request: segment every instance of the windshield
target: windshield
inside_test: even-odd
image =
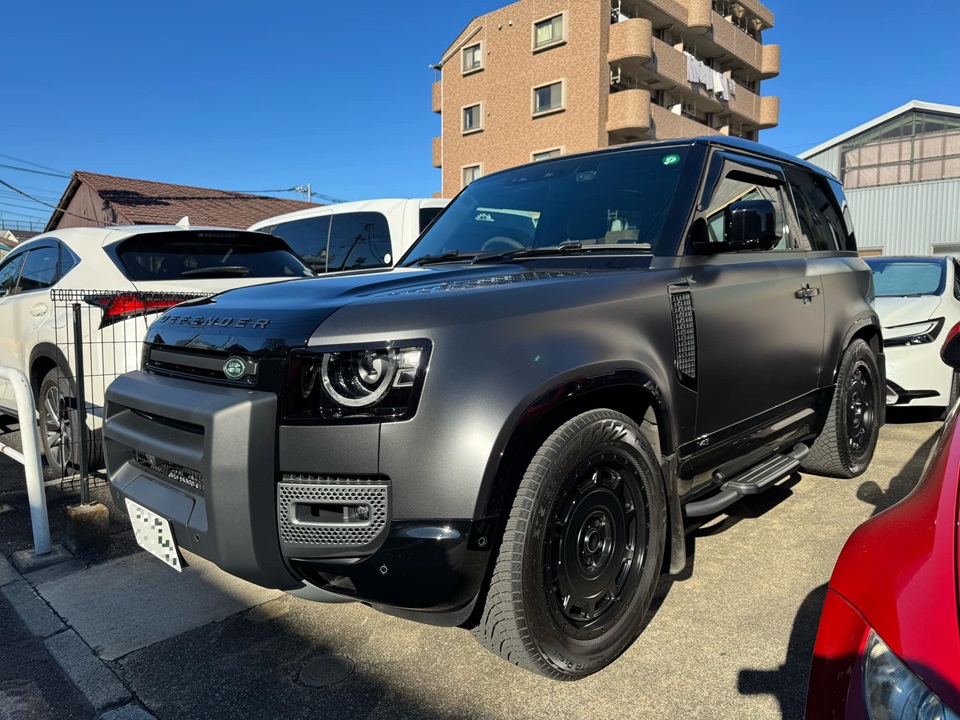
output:
[[[645,150],[540,162],[476,180],[468,186],[428,230],[408,254],[403,264],[412,264],[427,256],[435,258],[446,253],[459,259],[531,248],[555,247],[565,243],[578,243],[582,247],[650,244],[649,252],[659,255],[674,255],[679,237],[666,234],[691,147],[658,147]]]
[[[917,261],[897,259],[871,259],[867,261],[873,272],[876,297],[892,297],[934,295],[943,294],[945,280],[945,261],[934,259]]]

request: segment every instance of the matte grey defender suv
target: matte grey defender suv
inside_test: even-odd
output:
[[[521,667],[556,679],[577,679],[607,666],[637,638],[661,572],[684,568],[684,518],[717,513],[743,496],[758,493],[797,470],[850,478],[863,472],[872,457],[883,412],[884,364],[869,267],[858,257],[841,187],[834,178],[791,157],[743,141],[705,138],[618,147],[534,164],[483,177],[466,187],[394,269],[239,289],[172,309],[153,324],[144,345],[142,370],[122,376],[108,389],[104,449],[114,498],[127,506],[142,543],[177,568],[184,548],[251,582],[321,601],[356,600],[407,619],[470,628],[484,646]]]

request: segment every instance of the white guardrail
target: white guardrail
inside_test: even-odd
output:
[[[0,442],[0,453],[9,456],[24,466],[31,517],[35,555],[41,556],[51,553],[50,533],[37,432],[36,409],[32,391],[26,377],[21,371],[0,365],[0,378],[7,380],[12,386],[17,407],[23,452],[22,453]]]

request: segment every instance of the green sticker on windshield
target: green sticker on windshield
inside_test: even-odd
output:
[[[679,155],[675,154],[669,154],[664,157],[662,161],[665,166],[671,166],[679,163],[681,159]]]

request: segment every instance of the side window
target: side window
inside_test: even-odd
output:
[[[326,273],[327,249],[330,226],[330,215],[318,217],[301,219],[280,224],[270,228],[264,228],[261,232],[267,232],[283,239],[302,260],[316,273]]]
[[[386,218],[380,213],[368,212],[333,214],[327,260],[327,272],[389,266],[393,259],[389,229]]]
[[[428,207],[424,208],[421,208],[419,212],[419,229],[421,233],[425,230],[428,225],[442,212],[443,208],[437,207]]]
[[[786,226],[781,187],[761,185],[746,179],[740,179],[733,174],[723,177],[715,188],[708,206],[704,212],[709,242],[727,242],[725,231],[725,209],[734,202],[757,200],[767,200],[773,203],[776,213],[776,224],[781,234],[781,238],[774,250],[792,249]]]
[[[61,243],[58,248],[59,254],[59,265],[58,280],[62,278],[76,266],[78,261],[72,252],[67,247]]]
[[[8,257],[4,263],[0,264],[0,298],[14,293],[16,288],[17,284],[26,254],[21,253],[12,257]]]
[[[18,292],[28,292],[47,288],[53,285],[57,280],[58,249],[54,247],[44,247],[32,250],[28,254],[21,275],[18,287]]]
[[[801,231],[808,239],[814,250],[824,251],[851,250],[852,236],[838,206],[836,198],[825,180],[799,168],[787,167],[787,175],[796,202]]]

